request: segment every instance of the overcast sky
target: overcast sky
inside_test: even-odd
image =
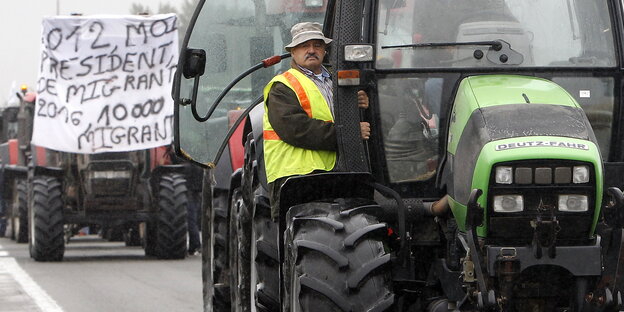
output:
[[[18,86],[25,84],[34,90],[37,74],[42,17],[57,15],[57,2],[59,15],[68,15],[72,13],[81,13],[85,15],[100,14],[130,14],[130,8],[133,3],[141,4],[150,8],[152,13],[156,11],[160,4],[170,4],[179,9],[182,1],[176,0],[1,0],[2,8],[0,15],[0,106],[4,105],[8,98],[13,80]]]

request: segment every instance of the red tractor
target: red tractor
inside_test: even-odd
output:
[[[33,115],[37,98],[35,93],[24,92],[20,96],[20,107],[9,107],[2,111],[2,143],[0,147],[0,155],[2,159],[3,197],[6,207],[6,215],[10,237],[21,243],[30,242],[30,254],[36,261],[60,261],[63,257],[66,243],[83,228],[87,226],[102,233],[105,238],[125,240],[127,246],[144,246],[146,255],[166,259],[180,259],[186,257],[187,243],[187,205],[186,168],[182,165],[173,163],[171,150],[167,146],[141,151],[87,155],[63,153],[31,145]]]
[[[2,180],[2,196],[8,231],[7,235],[19,243],[28,243],[27,212],[27,164],[31,154],[30,139],[32,132],[32,113],[35,107],[36,93],[27,91],[27,86],[21,86],[21,92],[16,94],[19,100],[18,106],[9,106],[2,110],[1,116],[0,145],[0,159],[2,166],[1,176]]]

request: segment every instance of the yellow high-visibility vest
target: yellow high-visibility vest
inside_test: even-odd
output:
[[[336,153],[332,151],[320,150],[311,150],[293,146],[282,141],[272,127],[268,118],[268,109],[266,102],[270,89],[275,82],[281,82],[294,91],[302,107],[309,117],[320,120],[333,122],[333,117],[330,109],[322,94],[314,82],[296,69],[291,69],[286,72],[273,78],[264,89],[264,110],[263,123],[264,157],[267,179],[269,183],[279,178],[288,176],[308,174],[316,170],[330,171],[334,168],[336,161]]]

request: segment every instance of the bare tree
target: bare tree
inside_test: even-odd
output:
[[[164,4],[160,3],[157,12],[158,14],[173,13],[179,14],[178,13],[177,9],[173,6],[171,4],[167,3]]]
[[[198,2],[198,0],[184,0],[184,1],[181,5],[181,7],[179,17],[180,21],[180,25],[187,27],[190,22]]]
[[[175,13],[179,15],[180,13],[185,14],[188,13],[188,17],[187,20],[189,20],[197,3],[197,0],[185,0],[182,4],[182,8],[181,12],[178,11],[175,6],[169,3],[159,3],[158,9],[153,11],[146,5],[138,3],[131,3],[130,13],[133,14],[143,13],[156,14]]]
[[[178,18],[178,27],[180,40],[181,42],[184,37],[187,29],[197,4],[199,0],[184,0],[181,4],[179,11],[174,5],[172,5],[169,3],[160,3],[156,11],[152,11],[148,6],[137,3],[132,3],[130,10],[131,14],[147,13],[148,14],[156,14],[175,13]]]
[[[198,0],[184,0],[181,5],[180,11],[179,11],[178,15],[179,29],[179,33],[182,41],[185,34],[198,2]]]
[[[132,3],[130,10],[130,13],[136,15],[145,13],[150,14],[150,10],[148,6],[145,6],[141,4],[137,3]]]

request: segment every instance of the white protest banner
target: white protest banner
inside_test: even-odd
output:
[[[172,140],[173,102],[171,95],[171,87],[178,60],[178,42],[177,19],[174,14],[148,16],[69,16],[43,18],[42,43],[32,144],[64,152],[91,153],[140,150],[170,144]]]

